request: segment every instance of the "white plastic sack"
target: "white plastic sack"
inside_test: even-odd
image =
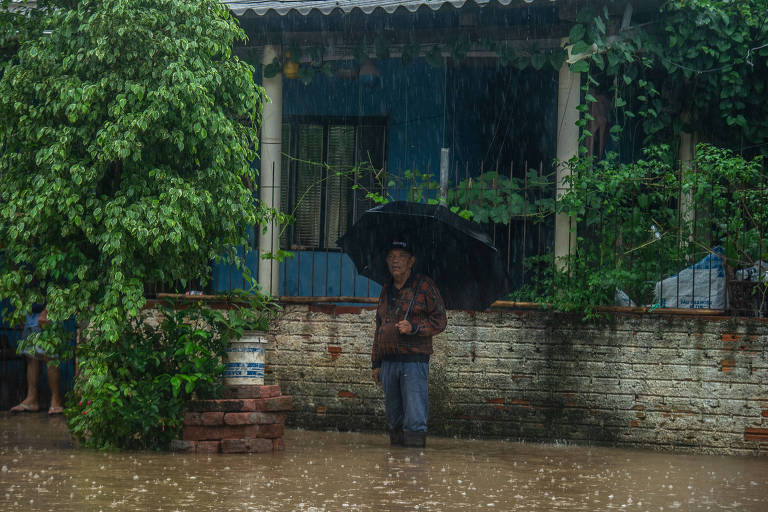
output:
[[[712,252],[700,261],[676,274],[656,283],[655,290],[655,301],[661,308],[678,308],[713,309],[726,309],[726,279],[723,258],[723,251],[721,247],[715,247]]]
[[[734,276],[734,280],[747,280],[755,282],[761,281],[762,282],[768,282],[768,263],[761,260],[758,260],[753,266],[742,269],[736,270]]]
[[[615,292],[614,301],[614,306],[622,306],[626,307],[629,306],[633,307],[637,304],[630,298],[626,292],[620,289],[616,288]]]

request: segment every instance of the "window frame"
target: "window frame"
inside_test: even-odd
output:
[[[361,154],[360,128],[365,127],[381,128],[383,137],[375,145],[380,145],[381,157],[380,167],[374,162],[377,168],[383,169],[386,174],[389,121],[387,116],[302,116],[283,117],[282,135],[288,133],[289,141],[283,141],[283,152],[288,150],[290,157],[283,154],[281,164],[281,173],[288,175],[281,178],[281,189],[287,184],[287,190],[281,190],[281,210],[289,214],[293,212],[298,198],[298,159],[300,145],[299,134],[301,125],[320,125],[323,129],[322,152],[321,162],[327,166],[329,159],[329,141],[330,129],[335,126],[350,126],[354,128],[354,166],[358,166],[362,160]],[[320,187],[318,246],[297,244],[295,233],[296,225],[290,223],[280,241],[280,248],[290,250],[323,251],[340,252],[340,248],[332,246],[327,239],[328,234],[328,168],[323,168]],[[361,209],[357,202],[361,201],[351,183],[345,192],[349,198],[346,213],[348,226],[352,225],[369,206]]]

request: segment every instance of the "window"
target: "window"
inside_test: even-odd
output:
[[[363,212],[374,205],[365,196],[368,191],[382,192],[383,177],[376,173],[384,168],[385,150],[386,120],[381,118],[363,118],[345,119],[324,118],[312,119],[300,118],[283,123],[283,155],[281,181],[281,207],[283,211],[294,216],[295,222],[286,229],[281,239],[281,247],[289,249],[338,249],[337,240]]]

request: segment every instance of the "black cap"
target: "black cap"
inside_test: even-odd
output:
[[[398,249],[404,250],[412,254],[409,244],[405,240],[401,239],[393,239],[389,245],[387,250]]]

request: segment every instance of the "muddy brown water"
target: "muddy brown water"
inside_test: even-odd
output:
[[[250,511],[435,511],[476,510],[521,511],[577,510],[582,511],[622,510],[635,511],[705,510],[768,511],[768,457],[700,456],[586,446],[430,438],[426,450],[390,449],[385,435],[288,430],[285,439],[287,451],[276,454],[232,455],[203,455],[156,453],[105,453],[71,448],[64,419],[38,414],[7,415],[0,412],[0,511],[89,511],[130,510],[150,511],[217,510]]]

